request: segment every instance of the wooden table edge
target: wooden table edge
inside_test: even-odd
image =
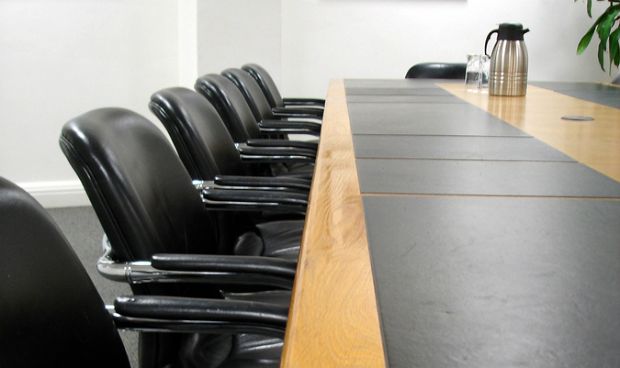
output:
[[[281,362],[281,367],[384,367],[386,363],[367,239],[362,199],[359,186],[345,92],[344,80],[333,80],[329,86],[315,170],[292,297]]]

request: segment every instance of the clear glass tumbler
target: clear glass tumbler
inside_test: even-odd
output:
[[[489,76],[490,60],[488,56],[476,54],[469,54],[467,57],[467,63],[465,81],[466,90],[472,92],[481,92],[488,87]]]

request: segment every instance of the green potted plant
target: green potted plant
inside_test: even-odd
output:
[[[605,11],[599,16],[591,27],[581,39],[577,48],[577,53],[582,54],[591,42],[595,32],[597,33],[599,39],[598,52],[598,60],[602,69],[605,70],[605,53],[607,52],[609,57],[610,73],[611,74],[612,65],[620,66],[620,0],[606,0],[609,4]],[[587,0],[587,14],[592,19],[592,6],[593,0]],[[596,0],[599,1],[606,1],[604,0]]]

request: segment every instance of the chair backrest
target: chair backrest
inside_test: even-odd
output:
[[[218,113],[208,100],[196,92],[186,88],[176,87],[160,90],[152,95],[149,104],[150,109],[160,120],[170,135],[178,153],[193,179],[206,180],[212,180],[215,175],[244,175],[246,172],[232,138]]]
[[[440,79],[463,79],[464,81],[466,70],[466,63],[454,63],[432,62],[422,63],[413,65],[408,71],[405,77],[406,79],[413,78]]]
[[[253,113],[257,121],[274,118],[272,111],[272,108],[263,92],[258,84],[246,71],[236,68],[230,68],[223,71],[221,74],[233,82],[242,93]]]
[[[256,119],[240,90],[229,80],[221,75],[213,74],[207,74],[197,79],[195,86],[196,91],[208,99],[216,109],[226,125],[235,142],[243,143],[252,138],[260,138],[260,133]]]
[[[54,222],[41,206],[27,193],[6,179],[0,178],[0,300],[0,367],[130,367],[126,353],[112,320],[95,288],[71,247]]]
[[[256,81],[260,87],[267,99],[271,107],[282,107],[284,106],[282,97],[275,83],[272,78],[269,74],[264,68],[259,65],[253,63],[249,63],[242,66],[242,69],[249,73]]]
[[[613,84],[620,85],[620,74],[618,74],[612,81],[611,83]]]
[[[114,260],[121,261],[148,260],[153,253],[227,253],[217,245],[212,221],[203,205],[199,193],[192,184],[190,176],[162,132],[148,120],[132,111],[116,108],[102,108],[80,115],[64,125],[60,139],[60,146],[82,183],[112,247]]]

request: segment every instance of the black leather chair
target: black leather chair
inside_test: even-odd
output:
[[[237,187],[237,193],[258,188],[265,190],[280,191],[285,197],[290,191],[307,193],[310,187],[310,181],[304,179],[287,177],[247,176],[255,172],[253,167],[242,161],[233,141],[217,112],[206,99],[194,91],[180,87],[174,87],[161,90],[152,95],[149,107],[164,125],[192,178],[203,181],[203,185],[234,191]],[[220,233],[234,233],[235,227],[248,228],[247,222],[253,225],[267,244],[277,244],[276,249],[285,249],[291,256],[297,252],[303,228],[303,218],[296,214],[284,214],[242,215],[224,212],[217,217],[221,228]],[[271,250],[268,254],[279,254]],[[230,197],[228,201],[236,201]],[[274,219],[281,220],[265,222]]]
[[[319,144],[315,141],[300,141],[284,139],[263,139],[274,135],[299,134],[311,134],[316,135],[320,134],[321,123],[306,123],[277,121],[271,120],[257,121],[241,92],[231,81],[221,75],[209,74],[196,79],[195,89],[209,101],[216,109],[224,122],[235,142],[240,143],[246,143],[252,146],[262,146],[277,147],[281,150],[285,148],[291,153],[302,156],[315,155]],[[314,170],[314,164],[290,164],[285,165],[286,174],[300,177],[311,178]]]
[[[175,332],[167,335],[186,336],[185,344],[150,345],[151,350],[141,350],[140,367],[257,367],[278,366],[279,346],[253,345],[249,335],[239,335],[244,332],[257,333],[275,337],[276,342],[283,336],[287,315],[287,307],[257,302],[150,296],[118,297],[109,313],[80,262],[63,235],[43,208],[23,190],[0,177],[0,291],[0,367],[129,367],[127,356],[115,327],[132,329],[145,332],[161,331]]]
[[[271,107],[277,109],[274,111],[279,111],[285,108],[294,107],[306,107],[322,109],[325,104],[325,99],[307,98],[283,98],[280,93],[273,79],[265,69],[259,65],[253,63],[249,63],[242,66],[242,69],[249,73],[257,82],[268,100]]]
[[[244,143],[249,139],[264,138],[269,135],[273,136],[287,134],[306,134],[319,136],[322,124],[315,122],[292,122],[277,120],[258,120],[255,116],[242,93],[230,80],[223,76],[215,74],[208,74],[198,78],[195,84],[196,91],[206,97],[216,109],[222,118],[230,132],[235,142]],[[302,141],[287,141],[286,145],[307,149],[311,147],[316,148],[316,144]]]
[[[162,89],[151,96],[149,107],[166,128],[180,157],[193,179],[207,181],[216,179],[216,184],[224,186],[265,187],[285,188],[307,192],[310,187],[310,180],[306,178],[297,178],[289,176],[270,176],[268,175],[286,174],[282,163],[314,162],[316,145],[306,144],[307,148],[300,149],[295,147],[289,149],[286,141],[274,140],[250,139],[243,144],[236,145],[220,116],[209,101],[196,92],[182,87]]]
[[[415,78],[440,79],[465,79],[466,67],[466,63],[454,63],[432,62],[422,63],[413,65],[407,72],[405,77],[406,79]]]
[[[258,83],[248,72],[237,68],[230,68],[223,71],[221,74],[232,81],[239,89],[242,93],[255,116],[258,121],[270,119],[293,118],[297,121],[304,118],[308,119],[321,120],[323,113],[323,109],[291,107],[274,108],[270,104]]]
[[[191,270],[195,266],[199,272],[220,272],[225,268],[226,274],[206,275],[206,282],[214,283],[213,292],[217,296],[221,283],[262,284],[290,288],[296,261],[295,254],[288,260],[260,256],[279,254],[281,241],[268,242],[256,234],[255,229],[236,229],[236,233],[220,232],[214,210],[207,210],[187,171],[161,131],[145,118],[129,110],[114,108],[104,108],[85,113],[64,125],[60,139],[61,148],[80,179],[108,238],[111,248],[108,257],[117,263],[101,265],[100,271],[107,271],[112,279],[115,266],[133,284],[136,291],[149,286],[147,282],[167,282],[164,270]],[[132,267],[124,262],[149,261],[156,269],[151,271],[134,263],[136,274],[131,275]],[[178,253],[179,257],[158,257],[157,253]],[[201,296],[208,291],[209,287],[201,286]],[[176,280],[184,275],[171,275]],[[191,254],[187,258],[179,254]]]
[[[109,248],[98,264],[99,273],[110,279],[129,283],[135,294],[213,297],[221,296],[220,289],[237,290],[236,285],[246,290],[251,286],[291,288],[296,266],[296,253],[288,259],[261,256],[270,254],[274,246],[269,247],[252,229],[234,234],[218,232],[217,219],[207,211],[185,168],[161,131],[145,118],[128,110],[111,108],[104,108],[85,113],[64,125],[59,144],[80,179],[109,240]],[[157,335],[153,337],[140,335],[145,346],[170,345],[175,337]],[[274,291],[256,296],[286,306],[291,293]]]

